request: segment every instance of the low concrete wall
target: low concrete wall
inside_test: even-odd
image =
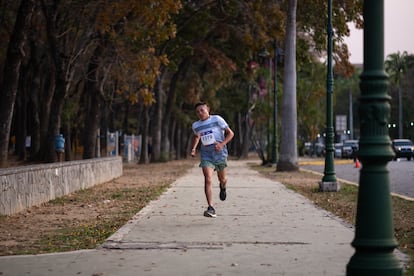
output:
[[[57,163],[45,164],[2,169],[0,169],[0,214],[8,215],[13,214],[32,206],[37,205],[67,194],[99,184],[107,182],[122,175],[122,159],[119,155],[115,157],[110,157]]]

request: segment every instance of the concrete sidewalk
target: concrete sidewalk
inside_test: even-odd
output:
[[[128,223],[104,243],[100,249],[78,251],[66,253],[25,256],[0,257],[0,275],[92,275],[96,276],[117,275],[282,275],[345,275],[346,266],[354,251],[350,244],[354,236],[353,229],[329,213],[316,207],[304,197],[287,189],[281,184],[262,177],[251,169],[242,161],[229,161],[227,199],[222,203],[218,198],[219,191],[216,177],[213,191],[217,218],[207,218],[202,216],[206,206],[201,168],[195,167],[185,176],[177,180],[168,191],[141,211]]]

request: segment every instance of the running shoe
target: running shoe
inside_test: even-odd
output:
[[[208,206],[207,210],[204,212],[204,216],[206,217],[210,217],[215,218],[216,216],[215,210],[212,206]]]

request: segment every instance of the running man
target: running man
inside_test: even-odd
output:
[[[208,207],[204,214],[207,217],[216,217],[216,213],[213,206],[212,189],[212,177],[215,170],[217,172],[220,188],[220,192],[219,197],[223,202],[226,198],[226,186],[227,180],[226,175],[227,159],[228,153],[226,144],[231,141],[234,136],[234,132],[230,128],[226,121],[220,115],[210,115],[210,108],[205,102],[200,102],[195,105],[195,110],[199,120],[192,124],[194,135],[193,145],[191,151],[191,155],[193,158],[196,154],[196,149],[201,139],[200,151],[201,155],[201,161],[199,165],[202,169],[204,177],[204,189]]]

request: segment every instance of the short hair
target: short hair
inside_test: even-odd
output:
[[[194,108],[197,109],[198,106],[204,105],[208,106],[207,105],[205,102],[199,101],[201,102],[196,103]]]

